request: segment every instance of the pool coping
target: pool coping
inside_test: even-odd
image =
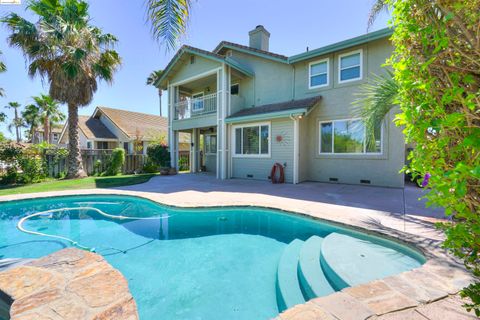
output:
[[[444,299],[456,294],[475,279],[461,263],[441,248],[442,234],[432,226],[436,219],[427,219],[407,215],[401,216],[381,211],[344,206],[259,194],[236,194],[232,192],[210,192],[207,198],[204,193],[194,192],[160,193],[113,189],[83,189],[81,190],[72,190],[0,196],[0,203],[12,201],[65,196],[98,195],[117,195],[136,196],[164,205],[177,208],[223,208],[253,207],[273,209],[314,219],[386,238],[414,248],[422,252],[426,258],[426,262],[420,267],[409,271],[354,287],[350,287],[325,297],[316,298],[287,310],[279,315],[277,319],[285,320],[302,319],[366,319],[420,306]],[[345,310],[351,310],[350,314],[345,314]]]

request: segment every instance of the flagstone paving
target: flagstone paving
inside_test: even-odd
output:
[[[138,320],[136,304],[128,288],[128,283],[121,273],[112,267],[100,255],[73,248],[67,248],[21,266],[0,273],[0,292],[4,293],[9,301],[11,320],[76,320],[81,319],[104,320]]]

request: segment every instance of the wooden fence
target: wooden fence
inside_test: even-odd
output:
[[[82,150],[82,160],[84,169],[88,175],[92,175],[103,172],[107,169],[108,163],[110,158],[111,150]],[[68,166],[66,158],[62,157],[61,158],[53,154],[46,153],[45,158],[48,170],[48,175],[52,177],[57,177],[62,173],[67,171]],[[125,156],[125,162],[121,173],[129,174],[141,171],[146,161],[147,156],[142,154],[129,154]]]

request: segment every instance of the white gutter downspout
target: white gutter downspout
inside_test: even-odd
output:
[[[294,129],[294,134],[293,163],[293,184],[298,184],[299,182],[299,121],[301,118],[301,116],[296,116],[290,115],[290,119],[293,121]]]

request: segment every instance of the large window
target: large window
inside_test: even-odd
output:
[[[363,79],[362,78],[362,50],[356,51],[340,55],[339,58],[339,81],[340,83]]]
[[[253,156],[266,157],[270,155],[270,124],[259,124],[257,125],[248,125],[240,127],[235,127],[234,132],[235,152],[235,156]]]
[[[205,153],[208,154],[213,154],[217,153],[217,136],[215,135],[205,135]]]
[[[320,122],[320,154],[378,154],[382,152],[382,130],[381,125],[375,128],[373,133],[367,133],[362,121],[359,119],[351,119],[347,120],[343,120]]]
[[[326,86],[328,85],[328,81],[329,64],[328,59],[323,59],[325,60],[316,61],[309,64],[309,88],[311,89]]]

